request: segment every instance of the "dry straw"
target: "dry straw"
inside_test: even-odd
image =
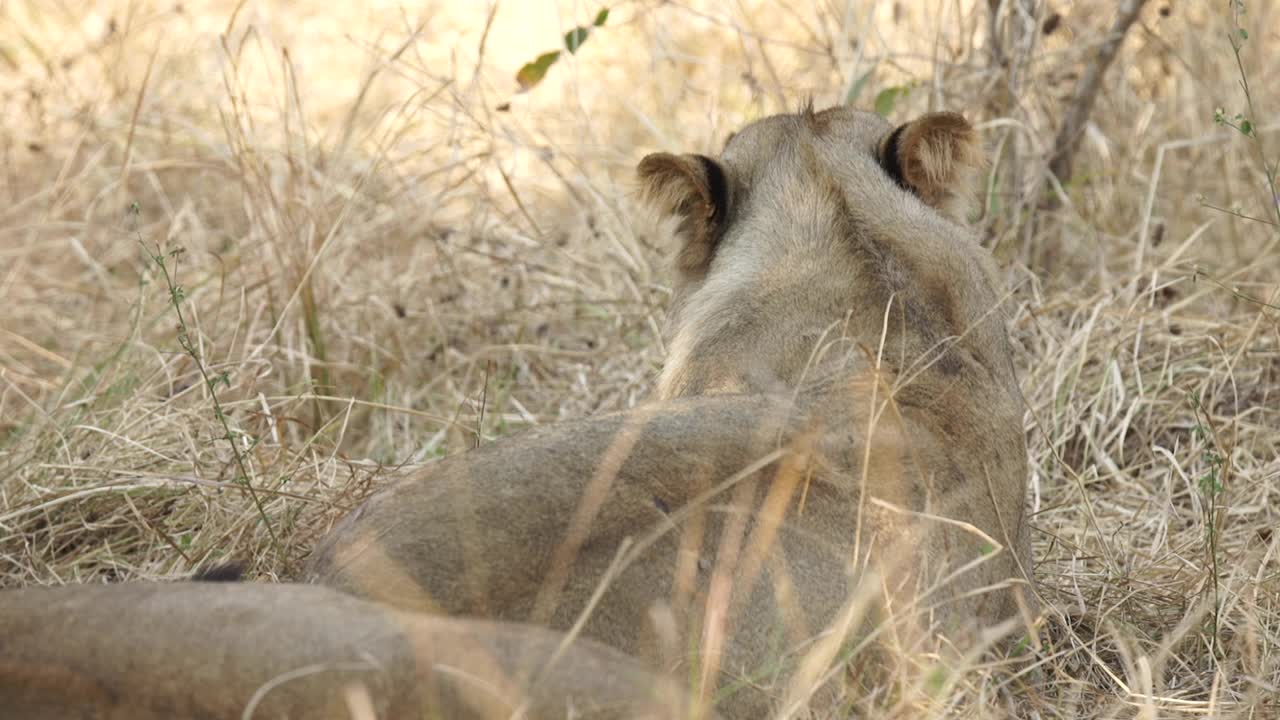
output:
[[[1280,392],[1280,217],[1262,163],[1280,160],[1280,84],[1270,51],[1280,39],[1280,2],[1257,0],[1241,16],[1225,3],[1147,2],[1101,82],[1067,178],[1048,171],[1060,119],[1112,24],[1115,2],[727,3],[622,1],[578,53],[562,58],[529,93],[515,94],[514,71],[600,9],[578,3],[292,4],[258,2],[30,2],[0,5],[3,128],[0,139],[0,587],[182,576],[218,560],[241,559],[257,579],[290,578],[319,535],[401,468],[491,442],[522,427],[638,404],[660,366],[668,241],[638,209],[630,172],[647,150],[713,151],[742,122],[804,102],[880,104],[897,120],[931,107],[961,110],[980,123],[993,156],[978,224],[1004,267],[1031,448],[1036,574],[1051,612],[1032,669],[974,656],[966,667],[940,668],[926,687],[848,685],[848,706],[870,717],[1280,718]],[[1217,106],[1252,123],[1252,136],[1214,120]],[[137,241],[171,259],[172,288]]]

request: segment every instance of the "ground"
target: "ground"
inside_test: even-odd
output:
[[[316,3],[31,0],[0,4],[0,151],[0,587],[181,576],[233,559],[257,579],[288,579],[331,523],[404,468],[495,441],[519,428],[641,403],[660,366],[670,237],[638,206],[632,168],[647,151],[715,151],[735,127],[771,112],[850,101],[902,121],[928,109],[957,109],[978,123],[993,159],[974,223],[1004,269],[1031,454],[1036,573],[1050,611],[1033,675],[978,664],[911,692],[862,687],[858,702],[871,717],[1003,717],[1012,707],[1031,717],[1280,717],[1280,369],[1280,201],[1266,173],[1280,158],[1280,81],[1267,49],[1280,39],[1280,2],[1148,2],[1106,77],[1068,178],[1056,183],[1045,170],[1060,118],[1115,12],[1105,0],[1000,3],[1001,54],[992,53],[986,2],[622,2],[608,8],[581,2]],[[516,73],[579,26],[573,45],[523,90]]]

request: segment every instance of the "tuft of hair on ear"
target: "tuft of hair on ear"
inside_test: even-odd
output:
[[[724,170],[717,161],[704,155],[686,154],[654,153],[643,158],[637,168],[645,200],[660,212],[676,217],[679,221],[677,232],[683,245],[675,258],[676,268],[691,275],[705,273],[728,211],[729,187]]]
[[[194,573],[191,580],[197,582],[238,582],[244,577],[245,567],[242,563],[233,561],[203,568]]]
[[[974,208],[977,187],[985,159],[979,134],[962,115],[952,112],[933,112],[898,127],[882,141],[880,151],[881,163],[895,180],[926,203],[959,222],[966,222],[969,214]]]

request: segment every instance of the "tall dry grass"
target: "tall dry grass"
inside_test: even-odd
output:
[[[177,577],[219,560],[241,559],[257,578],[289,578],[320,533],[401,467],[462,451],[522,427],[639,403],[661,363],[666,239],[638,209],[629,174],[642,153],[656,149],[715,150],[733,127],[804,101],[870,103],[882,89],[902,87],[892,118],[947,106],[980,121],[995,157],[979,222],[1014,291],[1012,327],[1026,400],[1038,582],[1052,610],[1034,675],[976,662],[909,696],[867,687],[855,704],[874,717],[1002,717],[1011,712],[1046,718],[1280,717],[1280,372],[1280,222],[1255,142],[1214,120],[1216,108],[1247,113],[1240,72],[1249,79],[1262,158],[1280,160],[1279,4],[1253,1],[1238,20],[1249,33],[1238,67],[1228,39],[1235,21],[1228,3],[1149,2],[1104,85],[1068,184],[1048,180],[1046,158],[1064,102],[1110,20],[1112,2],[1055,2],[1038,17],[1018,20],[1015,2],[1002,3],[1002,23],[1031,23],[1002,66],[989,63],[986,4],[964,1],[811,3],[622,1],[576,56],[558,62],[532,92],[515,94],[514,72],[600,8],[585,3],[316,3],[27,0],[0,4],[3,127],[0,150],[0,586]]]

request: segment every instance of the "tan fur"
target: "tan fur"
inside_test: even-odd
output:
[[[310,558],[307,578],[400,606],[541,622],[563,629],[580,621],[585,635],[665,664],[710,696],[719,689],[725,717],[756,718],[781,700],[806,702],[846,643],[876,631],[880,646],[908,658],[934,651],[940,634],[956,648],[971,648],[985,630],[1032,608],[1028,530],[1023,508],[1027,470],[1020,401],[991,260],[967,230],[942,212],[975,159],[976,137],[959,116],[930,116],[902,128],[897,150],[902,177],[891,177],[882,154],[892,127],[875,115],[835,108],[761,119],[734,135],[719,159],[658,155],[641,162],[641,176],[660,211],[674,213],[682,244],[669,323],[670,353],[652,403],[632,411],[541,427],[438,463],[380,492],[336,527]],[[485,597],[469,595],[471,573],[483,573]]]
[[[560,720],[567,717],[663,719],[683,714],[684,704],[669,686],[614,650],[580,639],[553,661],[565,639],[561,634],[524,625],[422,616],[381,607],[324,588],[300,585],[187,583],[165,584],[125,584],[0,591],[0,716],[27,720],[219,718],[294,718],[352,720],[352,707],[367,707],[383,720],[430,718],[505,720],[524,704],[526,717]]]
[[[960,114],[947,112],[930,113],[905,126],[898,150],[899,158],[907,183],[927,203],[941,210],[954,220],[962,223],[972,208],[978,173],[984,163],[978,134]]]
[[[716,219],[716,206],[711,187],[711,181],[697,156],[659,153],[646,157],[640,164],[637,170],[647,192],[647,200],[667,213],[680,218],[679,233],[687,239],[676,259],[677,269],[684,272],[693,272],[705,265],[714,242],[713,230]]]

